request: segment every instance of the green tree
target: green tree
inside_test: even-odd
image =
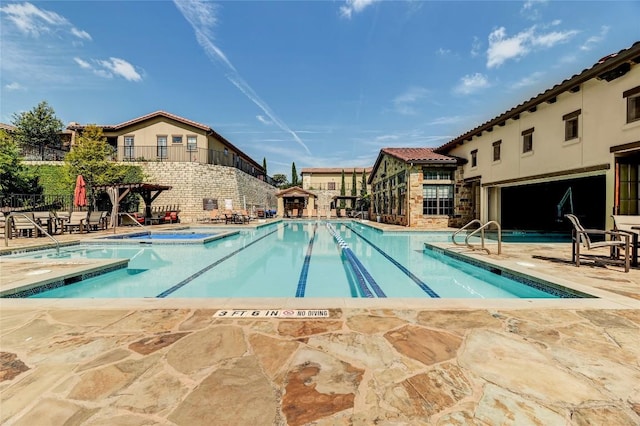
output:
[[[341,196],[345,196],[346,194],[345,181],[345,177],[344,168],[341,173],[341,183],[340,194]],[[345,201],[343,197],[340,201],[340,209],[345,208]]]
[[[367,180],[366,171],[367,170],[363,169],[362,179],[361,186],[360,194],[363,198],[364,197],[366,196],[368,192],[367,187]]]
[[[287,186],[288,184],[288,180],[285,174],[275,174],[272,176],[272,180],[275,186],[279,188],[283,188]]]
[[[295,162],[292,162],[292,166],[291,175],[292,175],[291,182],[291,186],[296,186],[299,184],[297,171],[296,170]]]
[[[263,157],[263,167],[264,175],[267,176],[267,164],[266,157]]]
[[[57,118],[53,109],[46,101],[41,101],[33,110],[14,114],[12,123],[16,127],[15,136],[17,142],[20,146],[37,149],[41,159],[44,159],[45,147],[49,146],[55,148],[59,148],[61,144],[60,133],[63,129],[63,124],[61,120]]]
[[[352,182],[351,195],[355,197],[357,194],[357,182],[356,171],[354,167],[352,175]]]
[[[42,189],[38,183],[38,178],[31,173],[23,164],[18,145],[12,137],[6,132],[0,129],[0,193],[4,195],[13,194],[42,194]]]
[[[74,182],[78,174],[82,175],[86,183],[88,200],[90,204],[95,206],[96,195],[93,190],[92,186],[119,183],[131,183],[140,182],[145,178],[139,167],[117,165],[110,160],[114,149],[106,142],[106,138],[103,134],[102,129],[94,125],[90,125],[85,127],[82,133],[77,137],[72,149],[65,158],[65,162],[67,169],[67,178]]]

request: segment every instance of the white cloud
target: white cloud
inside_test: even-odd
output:
[[[454,89],[454,93],[465,95],[471,94],[480,90],[490,87],[490,84],[486,76],[480,73],[474,73],[476,74],[468,75],[462,77],[460,83]]]
[[[141,81],[142,79],[141,75],[135,70],[135,67],[128,62],[122,59],[112,57],[107,60],[98,61],[98,63],[104,67],[105,69],[110,71],[114,74],[122,77],[129,81]]]
[[[266,118],[262,115],[257,115],[256,118],[262,123],[266,125],[272,125],[273,123],[272,121]]]
[[[217,24],[216,7],[209,2],[202,0],[174,0],[174,4],[184,17],[191,25],[196,36],[196,40],[211,60],[223,66],[225,73],[225,77],[251,101],[262,110],[271,121],[282,130],[290,134],[295,141],[310,155],[310,150],[294,130],[293,130],[274,113],[266,102],[262,100],[247,82],[243,78],[223,52],[213,42],[213,28]]]
[[[532,45],[536,47],[539,46],[546,48],[550,48],[557,44],[565,41],[572,37],[578,33],[578,31],[574,30],[559,32],[555,31],[535,37],[531,41]]]
[[[541,14],[538,8],[538,6],[546,4],[549,0],[526,0],[523,4],[520,13],[526,18],[531,20],[535,20],[540,18]]]
[[[438,55],[443,56],[447,56],[451,54],[453,52],[449,49],[447,49],[440,47],[436,52]]]
[[[482,48],[482,43],[478,37],[474,36],[472,43],[471,54],[472,57],[475,57],[479,55]]]
[[[73,57],[74,60],[81,68],[86,69],[92,69],[92,67],[88,62],[81,59],[77,57]]]
[[[6,84],[5,87],[8,91],[15,91],[24,89],[24,87],[18,83],[16,82],[11,82],[13,83]]]
[[[74,36],[86,40],[91,40],[91,36],[85,31],[80,30],[72,26],[68,20],[59,14],[39,8],[29,2],[24,3],[11,3],[0,8],[0,12],[5,15],[10,22],[12,22],[21,33],[34,37],[39,37],[45,34],[60,30],[67,31]]]
[[[92,39],[91,35],[85,31],[84,30],[80,30],[74,27],[71,29],[71,33],[75,36],[81,39],[87,40],[91,41]]]
[[[90,62],[74,56],[73,60],[83,69],[90,70],[97,75],[104,78],[113,78],[114,75],[119,76],[129,81],[137,82],[142,80],[142,77],[132,64],[123,59],[111,57],[107,60],[98,60],[92,59]]]
[[[594,45],[595,45],[601,42],[605,37],[609,31],[610,27],[608,26],[602,26],[598,35],[592,36],[588,38],[580,48],[582,50],[587,51],[592,49]]]
[[[419,87],[412,87],[403,93],[399,95],[393,100],[395,111],[401,114],[406,115],[413,115],[418,114],[414,106],[418,102],[426,97],[430,93],[427,89]]]
[[[535,72],[530,75],[522,78],[518,81],[514,83],[509,87],[512,89],[519,89],[535,85],[539,82],[541,78],[544,74],[543,72]]]
[[[466,119],[466,117],[460,116],[450,116],[446,117],[438,117],[434,119],[427,123],[425,124],[430,125],[448,125],[457,123],[461,122]]]
[[[504,27],[497,28],[488,35],[489,46],[487,52],[487,68],[499,67],[508,60],[512,59],[516,60],[527,55],[533,50],[537,48],[550,48],[556,45],[567,41],[579,32],[575,30],[559,31],[555,31],[544,33],[536,33],[536,25],[510,37],[508,36]]]
[[[346,0],[345,5],[340,7],[340,15],[344,18],[350,19],[354,13],[360,13],[365,9],[370,6],[378,0]]]

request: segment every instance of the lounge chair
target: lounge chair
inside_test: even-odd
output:
[[[167,211],[162,219],[163,224],[164,223],[179,223],[180,221],[177,211]]]
[[[225,219],[224,215],[221,215],[218,209],[212,209],[210,212],[210,216],[208,220],[208,221],[212,223],[216,222],[220,222],[224,220],[226,220]]]
[[[298,217],[298,209],[293,209],[292,208],[290,217],[293,218]]]
[[[145,220],[143,216],[140,213],[134,212],[126,214],[120,214],[121,226],[132,226],[143,225]]]
[[[629,272],[630,260],[629,252],[630,244],[630,233],[590,229],[585,229],[581,224],[578,218],[572,214],[568,214],[564,216],[573,224],[572,237],[572,259],[578,268],[580,265],[580,247],[586,248],[588,251],[601,248],[609,248],[609,256],[608,260],[620,264],[619,256],[621,249],[624,248],[624,258],[622,262],[625,268],[625,272]],[[606,239],[604,240],[595,242],[591,241],[590,235],[597,235]],[[607,235],[611,240],[606,240]]]
[[[84,211],[84,212],[80,211],[76,211],[71,213],[68,221],[64,223],[64,230],[70,233],[77,228],[79,233],[83,233],[88,230],[88,212]]]
[[[336,209],[330,209],[328,214],[327,217],[329,219],[333,218],[331,217],[336,217]]]

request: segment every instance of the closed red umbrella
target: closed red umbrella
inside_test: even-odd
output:
[[[80,207],[87,206],[86,188],[86,184],[82,175],[78,175],[76,180],[76,184],[74,192],[74,207]]]

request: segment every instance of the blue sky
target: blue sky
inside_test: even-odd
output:
[[[210,126],[261,164],[266,156],[269,174],[290,174],[292,161],[299,170],[306,167],[371,167],[382,147],[436,147],[594,64],[599,58],[628,47],[640,39],[640,2],[516,1],[375,1],[371,0],[299,1],[89,1],[1,2],[0,7],[1,28],[0,53],[0,122],[11,123],[13,114],[29,110],[45,99],[63,122],[117,124],[161,109]]]

